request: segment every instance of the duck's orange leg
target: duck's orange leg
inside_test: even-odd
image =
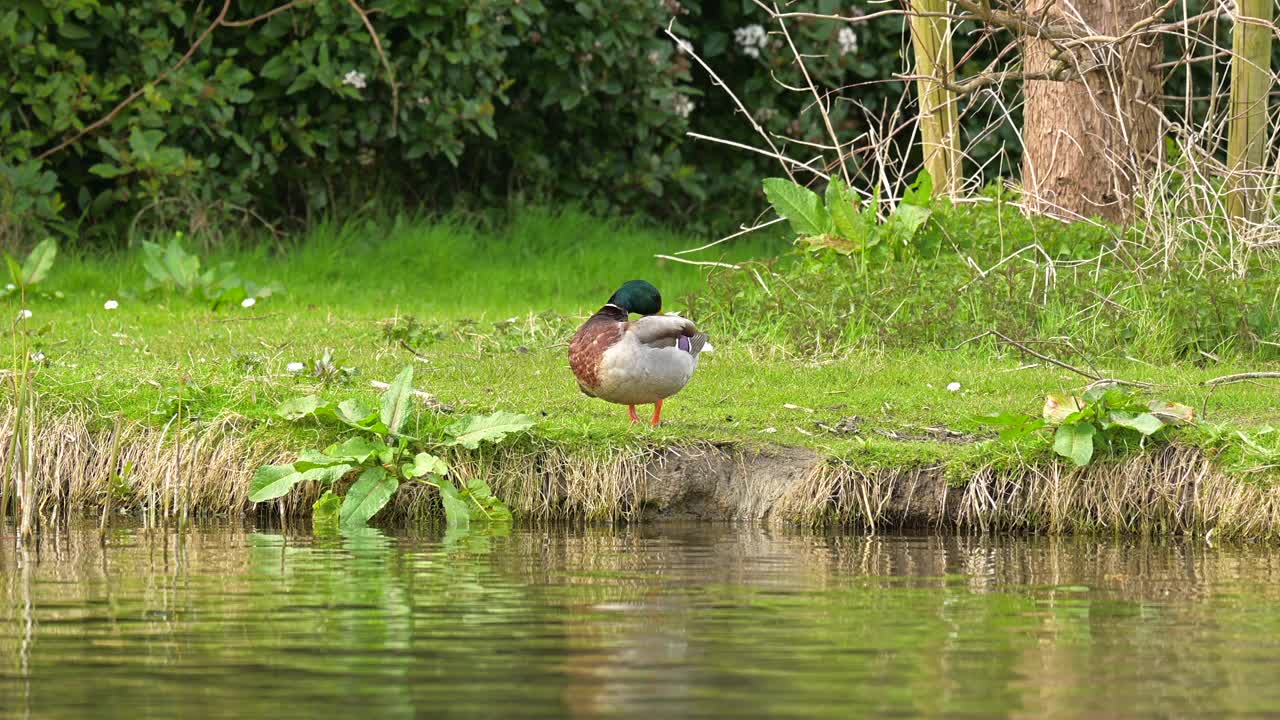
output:
[[[655,408],[651,423],[653,426],[657,426],[660,421],[660,417],[663,404],[663,400],[659,399],[655,404]]]
[[[636,412],[636,406],[633,404],[628,406],[629,408],[629,415],[632,423],[637,423],[642,422]]]

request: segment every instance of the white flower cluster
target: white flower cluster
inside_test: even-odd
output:
[[[859,45],[859,40],[855,31],[850,27],[844,27],[839,32],[837,36],[837,41],[840,47],[840,51],[842,55],[852,54],[857,52]]]
[[[696,107],[695,103],[687,97],[683,95],[676,95],[672,100],[671,107],[674,114],[682,118],[687,118]]]
[[[355,70],[350,70],[344,77],[342,83],[353,87],[357,89],[363,89],[367,87],[366,76],[362,73]]]
[[[760,24],[752,24],[734,30],[734,38],[742,54],[754,58],[760,57],[761,51],[765,49],[768,41],[766,32]]]

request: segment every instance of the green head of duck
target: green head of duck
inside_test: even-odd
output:
[[[611,297],[608,302],[623,309],[629,313],[644,315],[654,315],[659,313],[661,309],[661,297],[657,288],[649,282],[642,280],[632,280],[623,284]]]

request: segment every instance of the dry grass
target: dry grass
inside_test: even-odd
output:
[[[635,521],[654,514],[717,519],[747,519],[811,525],[841,524],[869,531],[911,527],[987,532],[1186,534],[1262,538],[1280,537],[1280,488],[1248,484],[1220,472],[1199,448],[1167,446],[1114,463],[1077,470],[1060,463],[1007,470],[979,469],[960,486],[948,486],[944,467],[868,468],[802,451],[735,447],[566,447],[536,437],[530,441],[477,452],[458,451],[448,458],[459,481],[483,476],[522,519],[534,521]],[[35,437],[35,508],[42,523],[55,523],[81,511],[100,511],[109,496],[119,510],[142,514],[152,526],[177,524],[180,518],[239,517],[258,512],[261,519],[305,520],[321,487],[304,487],[271,505],[255,508],[247,498],[252,473],[261,464],[287,462],[291,455],[283,448],[248,444],[232,418],[177,431],[122,424],[115,430],[89,432],[84,415],[75,412],[44,419]],[[438,497],[428,486],[406,485],[379,521],[401,523],[440,517]],[[0,420],[0,462],[6,463],[16,415],[11,408]],[[127,486],[111,480],[129,466]]]

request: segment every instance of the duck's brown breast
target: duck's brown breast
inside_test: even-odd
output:
[[[604,352],[617,343],[625,331],[626,323],[626,315],[610,307],[606,307],[587,320],[575,334],[570,343],[569,352],[569,360],[572,371],[579,382],[587,391],[599,387],[599,372]]]

